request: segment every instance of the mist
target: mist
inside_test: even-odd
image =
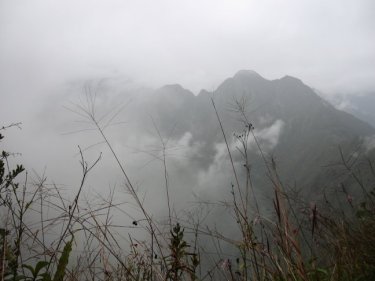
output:
[[[1,143],[3,150],[13,153],[9,159],[11,166],[22,163],[27,169],[30,184],[46,176],[45,185],[60,190],[66,199],[73,203],[82,178],[82,157],[89,164],[101,159],[90,172],[84,186],[81,198],[87,205],[94,205],[114,193],[114,203],[122,203],[127,214],[115,210],[112,223],[130,227],[144,219],[132,196],[116,156],[154,220],[164,221],[169,217],[190,217],[199,212],[212,225],[221,220],[220,229],[234,235],[236,224],[233,213],[224,208],[232,199],[234,183],[249,185],[247,175],[251,168],[255,190],[250,201],[258,198],[259,207],[252,204],[253,214],[270,209],[273,189],[267,170],[267,160],[281,162],[280,175],[289,186],[301,184],[308,199],[315,200],[322,192],[311,187],[325,188],[326,175],[320,172],[334,154],[334,145],[362,142],[364,155],[374,152],[375,116],[362,112],[365,104],[371,112],[375,87],[375,2],[371,0],[296,1],[247,1],[243,0],[173,1],[169,0],[151,1],[41,1],[0,0],[0,127],[19,122],[21,126],[4,130],[5,139]],[[248,153],[245,157],[241,148],[244,144]],[[337,110],[324,100],[334,103]],[[339,110],[344,110],[356,116],[352,116]],[[244,141],[246,132],[251,136]]]

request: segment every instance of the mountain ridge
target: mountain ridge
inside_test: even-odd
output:
[[[180,86],[173,85],[160,88],[156,91],[156,101],[149,108],[160,123],[163,134],[177,140],[187,133],[191,134],[191,143],[200,144],[198,151],[204,161],[198,165],[205,169],[209,169],[217,155],[216,146],[223,142],[223,137],[211,101],[211,96],[215,103],[230,145],[236,143],[232,133],[241,132],[245,127],[238,107],[243,107],[248,119],[255,128],[255,135],[258,135],[260,144],[265,150],[266,157],[273,157],[282,163],[280,167],[280,175],[288,184],[297,183],[309,194],[313,193],[316,186],[320,188],[330,182],[334,182],[334,177],[329,175],[324,171],[324,167],[335,161],[339,161],[339,147],[345,148],[349,152],[352,147],[375,134],[375,129],[368,124],[349,114],[336,109],[301,80],[287,75],[279,79],[267,80],[254,71],[250,70],[241,70],[232,77],[226,79],[211,93],[202,89],[197,96]],[[256,151],[250,151],[254,162],[262,162]],[[261,165],[253,169],[260,175],[267,173]],[[267,186],[261,176],[255,176],[256,180],[260,186]],[[234,154],[234,163],[240,163],[242,159]],[[170,129],[173,122],[174,130]]]

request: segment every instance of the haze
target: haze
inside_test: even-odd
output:
[[[80,78],[124,76],[147,85],[158,86],[169,83],[179,83],[195,92],[203,88],[211,90],[221,81],[241,69],[253,69],[270,79],[282,77],[286,74],[295,76],[324,92],[363,90],[374,87],[375,63],[375,5],[373,1],[223,1],[23,1],[10,1],[2,0],[0,4],[0,72],[4,83],[43,84]],[[11,92],[5,93],[3,88],[1,95],[10,96]]]
[[[90,145],[95,142],[89,134],[80,139],[75,135],[61,138],[61,134],[72,131],[73,121],[62,107],[78,96],[82,88],[73,86],[89,80],[99,80],[105,78],[115,81],[123,85],[157,88],[167,84],[178,83],[197,94],[201,89],[214,90],[225,78],[233,76],[239,69],[253,69],[268,79],[276,79],[288,74],[299,78],[325,95],[350,92],[359,94],[375,89],[375,1],[365,1],[208,1],[14,1],[0,0],[0,119],[4,125],[19,121],[23,121],[23,131],[7,135],[10,151],[22,152],[24,158],[22,162],[40,172],[47,166],[53,179],[70,179],[68,170],[77,170],[79,166],[71,166],[66,163],[78,163],[78,158],[72,159],[77,150],[76,144]],[[121,102],[128,103],[125,97]]]

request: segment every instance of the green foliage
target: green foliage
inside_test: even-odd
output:
[[[199,260],[196,253],[190,253],[186,250],[190,247],[184,239],[184,229],[177,223],[170,232],[171,237],[169,246],[170,254],[167,258],[168,271],[167,272],[167,279],[175,281],[181,280],[183,274],[185,273],[189,276],[191,280],[196,280],[195,271],[199,264]]]
[[[44,269],[49,265],[49,263],[45,261],[38,261],[34,268],[30,265],[24,264],[23,263],[22,268],[27,269],[30,273],[31,274],[29,277],[21,275],[20,274],[17,278],[18,280],[33,281],[44,281],[45,279],[46,273],[45,269],[44,272],[40,272]]]
[[[6,170],[6,166],[7,158],[8,158],[10,154],[6,151],[2,151],[1,153],[0,160],[0,206],[5,205],[10,203],[9,201],[8,203],[9,198],[5,197],[9,190],[10,185],[15,191],[18,187],[18,183],[13,182],[19,174],[20,175],[25,169],[22,165],[16,165],[16,168],[11,170],[7,172]],[[0,140],[4,138],[4,136],[0,135],[1,136]]]
[[[16,165],[16,169],[10,169],[8,161],[9,153],[5,151],[2,151],[0,157],[0,207],[4,206],[9,209],[13,209],[11,195],[16,193],[19,185],[15,180],[24,170],[23,165]],[[0,253],[2,257],[5,257],[4,265],[6,266],[4,270],[4,275],[7,277],[12,276],[12,280],[17,280],[18,261],[20,253],[20,239],[22,235],[23,231],[23,226],[20,225],[16,231],[17,235],[14,241],[13,245],[9,242],[7,238],[8,234],[13,232],[14,230],[10,230],[2,228],[0,233],[1,251]],[[19,210],[18,218],[22,217],[22,210]],[[4,139],[4,136],[0,134],[0,140]],[[19,200],[16,196],[18,206],[20,206]]]
[[[73,236],[70,241],[66,243],[60,258],[58,262],[57,268],[53,280],[51,277],[51,273],[47,271],[50,265],[50,263],[46,261],[38,261],[34,267],[30,265],[26,264],[22,264],[20,268],[24,269],[25,275],[14,274],[11,272],[4,274],[8,277],[4,281],[63,281],[66,273],[66,268],[68,264],[70,254],[72,250]]]
[[[72,245],[74,238],[74,236],[72,236],[71,240],[65,244],[62,254],[59,260],[57,268],[54,276],[53,281],[63,281],[68,263],[70,254],[72,250]]]
[[[21,247],[22,237],[25,227],[23,220],[23,216],[33,203],[33,199],[27,202],[25,197],[26,191],[26,184],[24,187],[21,198],[16,194],[20,184],[15,179],[26,169],[21,165],[16,165],[16,168],[10,169],[8,163],[8,158],[11,154],[2,150],[0,157],[0,207],[5,207],[9,210],[14,222],[11,229],[0,228],[0,240],[1,268],[0,272],[4,277],[4,281],[52,281],[51,274],[48,270],[51,268],[51,263],[44,260],[37,260],[35,266],[25,263],[20,263],[19,258],[21,254]],[[53,281],[63,281],[68,263],[74,237],[72,236],[71,240],[66,244],[59,259]],[[14,240],[8,238],[10,233],[16,235]],[[14,205],[12,201],[12,195],[16,200]],[[0,134],[0,140],[4,139],[4,135]]]

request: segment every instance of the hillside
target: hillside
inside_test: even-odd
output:
[[[211,100],[213,98],[219,113],[231,147],[235,148],[236,141],[232,133],[240,133],[244,128],[243,117],[238,109],[243,106],[247,120],[255,127],[254,132],[258,139],[261,147],[268,158],[273,157],[276,162],[280,175],[285,184],[302,190],[304,194],[315,197],[320,191],[329,186],[335,186],[335,181],[342,181],[345,175],[341,176],[327,167],[341,162],[340,149],[347,156],[366,140],[375,134],[375,129],[368,124],[345,112],[338,110],[318,95],[299,79],[288,76],[275,80],[268,80],[253,71],[242,70],[226,80],[213,92],[201,91],[197,96],[178,85],[165,86],[149,94],[148,98],[138,104],[137,109],[138,113],[136,118],[145,122],[142,126],[147,128],[148,115],[145,119],[144,111],[154,118],[163,135],[178,141],[187,133],[191,134],[189,145],[199,144],[195,155],[187,159],[191,164],[198,165],[207,171],[214,166],[218,155],[217,146],[223,145],[223,139]],[[250,157],[255,185],[259,190],[267,188],[266,173],[257,148],[252,144]],[[235,162],[239,165],[244,161],[234,149]],[[357,152],[365,152],[364,148]],[[224,187],[217,187],[218,191]]]

